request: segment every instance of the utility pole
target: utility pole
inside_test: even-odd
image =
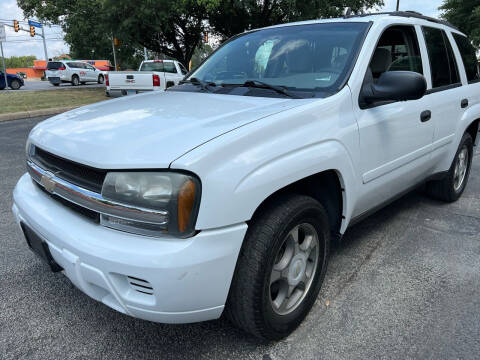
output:
[[[114,62],[115,71],[117,71],[117,66],[116,55],[115,50],[114,37],[112,34],[112,48],[113,52]]]
[[[400,0],[397,0],[396,11],[399,11]]]
[[[0,44],[2,60],[3,69],[5,85],[5,90],[8,91],[8,81],[5,63],[4,57],[3,46],[3,42],[7,40],[6,39],[5,27],[2,25],[0,28]]]
[[[45,24],[42,24],[42,34],[43,42],[45,57],[45,61],[48,62],[48,56],[47,52],[46,41],[44,29]]]

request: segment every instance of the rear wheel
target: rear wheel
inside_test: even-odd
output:
[[[78,77],[77,75],[73,75],[72,78],[72,82],[71,80],[72,86],[78,86],[80,82]]]
[[[98,80],[98,84],[103,84],[104,82],[104,77],[103,75],[99,75]]]
[[[15,79],[13,80],[12,80],[10,85],[11,89],[16,90],[20,89],[21,85],[20,81],[19,81]]]
[[[251,222],[238,260],[231,286],[226,308],[226,315],[236,326],[264,340],[278,340],[290,334],[303,320],[314,304],[324,279],[327,266],[330,238],[327,214],[321,204],[308,196],[293,195],[275,201]]]
[[[52,84],[55,86],[59,86],[61,84],[57,83]]]
[[[471,167],[473,155],[473,141],[470,134],[465,133],[462,139],[452,164],[445,178],[441,180],[429,182],[427,185],[427,193],[432,197],[447,202],[453,202],[459,199],[463,193],[467,185]]]

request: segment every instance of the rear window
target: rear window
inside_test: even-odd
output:
[[[467,37],[453,32],[453,36],[461,54],[462,59],[465,67],[467,78],[469,83],[476,82],[480,80],[478,61],[476,56],[476,52],[473,46]]]
[[[423,27],[423,31],[427,47],[429,57],[432,76],[432,88],[438,88],[460,83],[458,68],[450,42],[444,31],[440,29],[428,27]]]
[[[162,62],[144,62],[141,66],[140,71],[149,71],[164,72],[164,63]]]
[[[47,65],[47,70],[57,70],[62,67],[64,67],[64,64],[61,62],[48,62]]]

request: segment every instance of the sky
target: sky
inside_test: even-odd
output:
[[[6,27],[7,41],[4,45],[4,52],[6,57],[15,56],[35,55],[39,59],[44,59],[44,55],[43,44],[39,36],[32,38],[27,32],[21,32],[15,33],[12,28]],[[69,52],[69,46],[62,40],[64,35],[60,27],[46,27],[45,30],[47,41],[47,48],[48,56],[51,57]],[[437,17],[439,14],[438,7],[444,2],[441,0],[400,0],[400,10],[413,10],[429,16]],[[12,24],[12,19],[24,20],[24,16],[22,11],[17,5],[16,0],[0,0],[0,23],[5,23]],[[378,10],[385,11],[395,11],[396,5],[396,0],[384,0],[385,5]],[[37,35],[42,30],[36,29]],[[28,26],[22,25],[26,28]]]

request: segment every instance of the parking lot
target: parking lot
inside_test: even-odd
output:
[[[456,203],[447,205],[427,198],[418,189],[350,229],[341,244],[334,246],[325,284],[311,313],[303,323],[289,338],[277,343],[263,344],[233,328],[223,319],[198,324],[178,325],[156,324],[128,317],[92,300],[78,290],[60,273],[53,274],[30,252],[11,214],[12,190],[17,180],[25,171],[25,141],[29,131],[41,118],[0,123],[0,359],[91,359],[95,358],[110,359],[154,358],[179,359],[344,359],[401,358],[434,359],[476,359],[480,353],[480,156],[476,155],[469,184],[463,197]]]

